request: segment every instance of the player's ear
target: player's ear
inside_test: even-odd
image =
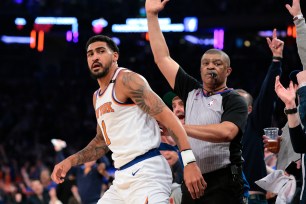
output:
[[[114,62],[118,61],[119,57],[119,56],[118,52],[114,52],[113,55],[113,62]]]

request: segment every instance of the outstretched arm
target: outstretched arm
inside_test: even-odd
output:
[[[109,150],[104,139],[102,132],[98,124],[97,127],[97,131],[96,135],[93,139],[85,148],[74,154],[70,156],[56,165],[55,166],[51,175],[52,180],[57,183],[61,183],[64,182],[64,179],[67,173],[73,165],[74,166],[79,165],[84,163],[86,162],[93,161],[98,159],[107,153]],[[95,107],[95,102],[96,98],[94,93],[93,99],[93,103]]]
[[[281,60],[283,56],[284,42],[277,38],[277,32],[274,28],[272,38],[266,38],[268,46],[272,53],[273,59],[272,57],[272,62],[270,66],[262,83],[260,91],[258,95],[254,101],[252,109],[252,113],[249,119],[251,123],[253,128],[257,130],[262,130],[263,128],[271,126],[271,117],[273,113],[274,108],[274,104],[277,98],[277,96],[274,91],[275,77],[281,74],[282,70],[281,65]]]
[[[74,154],[70,156],[61,162],[56,165],[55,166],[51,176],[52,180],[57,183],[61,183],[64,182],[64,179],[67,173],[73,165],[74,166],[79,165],[84,163],[87,162],[99,159],[101,157],[106,154],[109,150],[104,140],[101,130],[99,126],[97,126],[97,133],[95,137],[85,148]]]
[[[286,4],[285,6],[289,12],[292,16],[293,17],[298,16],[296,15],[300,15],[302,14],[300,4],[300,0],[293,0],[292,3],[291,7],[289,4]]]
[[[174,88],[176,75],[178,71],[179,67],[178,63],[174,61],[171,57],[164,37],[161,30],[158,20],[158,14],[165,6],[169,0],[146,0],[146,9],[148,25],[148,28],[150,44],[154,57],[155,62],[159,68],[162,73],[165,77],[172,88]]]
[[[132,99],[135,104],[144,112],[148,114],[153,117],[167,128],[172,130],[176,136],[174,138],[179,147],[181,151],[185,150],[189,153],[187,157],[185,157],[182,151],[182,158],[184,162],[185,167],[184,174],[185,183],[193,198],[197,198],[203,195],[206,184],[201,174],[200,170],[194,161],[195,161],[189,142],[188,142],[186,133],[181,124],[179,120],[173,113],[164,103],[157,94],[153,92],[146,80],[141,76],[133,72],[124,72],[118,76],[117,84],[118,88],[117,90],[122,90],[119,92],[125,94],[126,98]],[[188,159],[193,156],[192,161]],[[187,163],[190,161],[192,163]]]
[[[296,26],[297,33],[297,37],[296,39],[299,56],[301,60],[303,67],[304,71],[306,68],[306,41],[305,43],[306,35],[306,26],[304,17],[303,17],[300,5],[300,0],[293,0],[291,6],[288,4],[285,5],[287,9],[294,19],[293,18],[294,23]]]

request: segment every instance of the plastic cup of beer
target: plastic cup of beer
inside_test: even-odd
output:
[[[270,148],[274,149],[273,148],[277,149],[278,147],[278,143],[277,139],[279,130],[279,128],[275,127],[267,127],[269,128],[264,128],[264,131],[265,135],[269,138],[268,141]]]

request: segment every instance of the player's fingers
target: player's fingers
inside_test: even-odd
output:
[[[60,182],[59,177],[56,175],[58,175],[57,171],[59,170],[55,169],[51,175],[52,180],[56,183],[59,184]]]

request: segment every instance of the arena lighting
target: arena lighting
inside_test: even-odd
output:
[[[40,52],[42,52],[44,48],[44,31],[39,31],[38,34],[38,39],[37,50]]]
[[[41,52],[44,50],[44,31],[40,30],[41,31],[32,30],[30,34],[31,41],[30,42],[30,48],[34,49],[36,46],[37,44],[37,49],[40,53]]]
[[[198,19],[195,17],[185,17],[184,20],[185,31],[188,32],[193,32],[197,31],[198,27]]]
[[[13,1],[17,4],[22,4],[23,2],[23,0],[15,0]]]
[[[291,37],[296,38],[297,32],[296,31],[296,27],[293,25],[289,26],[287,28],[287,36]]]
[[[195,36],[191,35],[186,35],[184,38],[186,41],[190,43],[199,45],[212,46],[214,45],[214,39],[212,38],[199,38]]]
[[[104,29],[108,24],[108,23],[104,18],[101,18],[99,19],[94,20],[92,21],[93,31],[96,33],[94,34],[98,34],[102,32],[103,31],[103,27]]]
[[[214,48],[219,49],[223,49],[224,47],[224,29],[214,29]]]
[[[264,37],[272,37],[273,33],[273,31],[271,30],[265,30],[267,31],[262,30],[264,31],[259,31],[258,34],[259,36]],[[287,37],[287,32],[284,30],[278,30],[277,32],[277,36],[279,37],[283,37],[283,38]]]
[[[172,24],[170,18],[159,18],[160,27],[163,32],[195,32],[197,29],[197,19],[192,17],[186,17],[184,20],[184,24],[180,23]],[[117,33],[126,33],[130,32],[134,33],[143,32],[148,32],[147,23],[147,19],[145,18],[127,18],[126,20],[126,24],[116,24],[112,25],[112,32]]]
[[[146,17],[146,12],[145,7],[141,7],[139,10],[139,15],[142,17]]]
[[[22,26],[26,25],[27,22],[26,21],[24,18],[16,18],[15,21],[15,25],[22,25]]]
[[[235,42],[236,46],[236,47],[241,48],[243,47],[243,39],[241,38],[236,38]]]
[[[145,18],[127,18],[126,21],[126,25],[136,25],[147,26],[147,19]],[[169,18],[159,18],[158,20],[160,25],[167,25],[171,24],[171,19]]]
[[[78,23],[77,18],[73,17],[37,17],[34,22],[35,24],[40,25],[71,25],[72,27],[71,31],[72,33],[73,38],[72,41],[74,42],[78,42]]]
[[[72,41],[72,32],[71,31],[67,31],[66,34],[66,41],[68,41],[68,42]]]
[[[31,41],[30,44],[30,48],[34,49],[36,46],[36,40],[37,32],[34,30],[32,30],[30,34]]]
[[[8,36],[4,35],[2,36],[1,37],[1,41],[7,44],[13,44],[11,43],[22,44],[30,44],[31,42],[31,37],[27,37],[15,36]]]
[[[117,44],[115,45],[119,46],[121,42],[119,38],[115,37],[112,37],[112,40]]]
[[[26,25],[27,22],[26,21],[24,18],[16,18],[15,20],[15,24],[18,30],[21,30],[22,29],[24,25]]]

